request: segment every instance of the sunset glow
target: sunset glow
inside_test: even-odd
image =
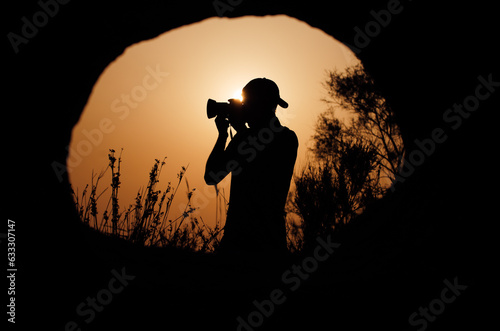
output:
[[[193,206],[198,208],[197,212],[209,225],[213,222],[216,212],[214,187],[206,185],[203,179],[205,163],[216,140],[217,132],[213,119],[206,118],[206,101],[210,98],[222,103],[231,98],[241,98],[241,90],[252,78],[265,77],[277,82],[281,96],[290,105],[288,109],[277,108],[277,115],[282,124],[295,131],[300,142],[295,171],[304,165],[308,144],[318,115],[327,108],[320,99],[326,97],[322,84],[326,77],[325,70],[344,69],[359,62],[348,48],[320,30],[287,16],[269,16],[232,19],[213,18],[173,30],[157,37],[131,46],[105,69],[96,84],[78,123],[74,128],[67,162],[71,183],[80,193],[91,180],[92,169],[96,174],[106,168],[109,148],[118,151],[123,147],[119,200],[122,210],[132,204],[139,188],[146,186],[149,172],[155,160],[167,157],[159,186],[163,190],[168,182],[176,183],[176,175],[183,166],[188,166],[186,177],[190,189],[197,188],[192,199]],[[187,185],[183,183],[171,213],[181,213],[186,199]],[[106,207],[109,197],[109,189],[99,200],[100,218]],[[109,187],[111,175],[108,171],[99,184],[99,192]],[[229,177],[220,184],[227,199],[229,194]]]
[[[243,97],[242,98],[242,93],[241,89],[237,89],[239,90],[236,90],[233,94],[232,98],[237,99],[241,101],[242,101]]]

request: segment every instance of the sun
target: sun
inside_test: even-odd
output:
[[[243,97],[242,96],[242,90],[235,90],[232,97],[233,99],[237,99],[241,101],[242,101]]]

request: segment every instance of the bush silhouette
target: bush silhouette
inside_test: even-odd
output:
[[[120,184],[120,175],[121,155],[116,159],[114,150],[110,149],[108,167],[98,175],[92,173],[89,196],[87,193],[89,186],[88,184],[80,195],[73,190],[75,206],[82,222],[103,233],[122,238],[143,246],[174,247],[193,251],[212,252],[217,248],[222,234],[221,217],[217,217],[215,226],[211,227],[206,224],[201,217],[195,217],[193,213],[196,209],[190,202],[196,189],[190,189],[186,180],[187,192],[187,201],[183,212],[179,216],[172,218],[171,211],[172,203],[184,178],[187,167],[182,167],[177,176],[177,182],[174,187],[170,181],[162,192],[157,186],[166,158],[161,161],[156,159],[150,172],[147,187],[143,190],[138,192],[134,203],[124,210],[120,210],[118,195]],[[110,168],[112,193],[102,217],[98,217],[98,211],[97,202],[107,190],[107,188],[98,194],[98,184]],[[111,202],[111,221],[108,211]],[[218,199],[224,199],[218,190]]]
[[[313,143],[308,163],[294,179],[295,189],[290,198],[290,207],[301,219],[299,226],[302,238],[302,243],[305,249],[317,236],[331,233],[344,227],[354,217],[363,211],[368,204],[382,196],[395,178],[404,156],[404,149],[399,129],[396,124],[393,113],[388,103],[377,89],[373,80],[364,70],[361,64],[348,68],[344,72],[330,71],[324,84],[328,97],[323,99],[329,108],[319,116],[312,139]],[[346,123],[335,116],[338,109],[351,114],[352,118]]]

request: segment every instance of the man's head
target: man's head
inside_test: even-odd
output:
[[[245,116],[246,120],[250,127],[259,125],[261,123],[275,116],[275,112],[278,104],[279,105],[284,108],[288,108],[288,104],[282,99],[280,97],[278,86],[271,80],[264,78],[256,78],[249,82],[242,90],[243,101]]]

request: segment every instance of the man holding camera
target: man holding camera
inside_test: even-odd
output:
[[[209,117],[217,116],[215,120],[219,134],[215,145],[206,163],[205,180],[208,185],[217,185],[227,174],[232,173],[230,199],[224,232],[219,249],[220,253],[281,255],[287,252],[284,208],[297,155],[298,142],[296,134],[291,130],[281,125],[276,115],[277,105],[287,109],[288,104],[280,98],[278,86],[272,81],[265,78],[258,78],[249,82],[242,90],[243,101],[230,100],[229,104],[219,104],[209,99],[207,110]],[[238,132],[226,147],[229,124]]]

